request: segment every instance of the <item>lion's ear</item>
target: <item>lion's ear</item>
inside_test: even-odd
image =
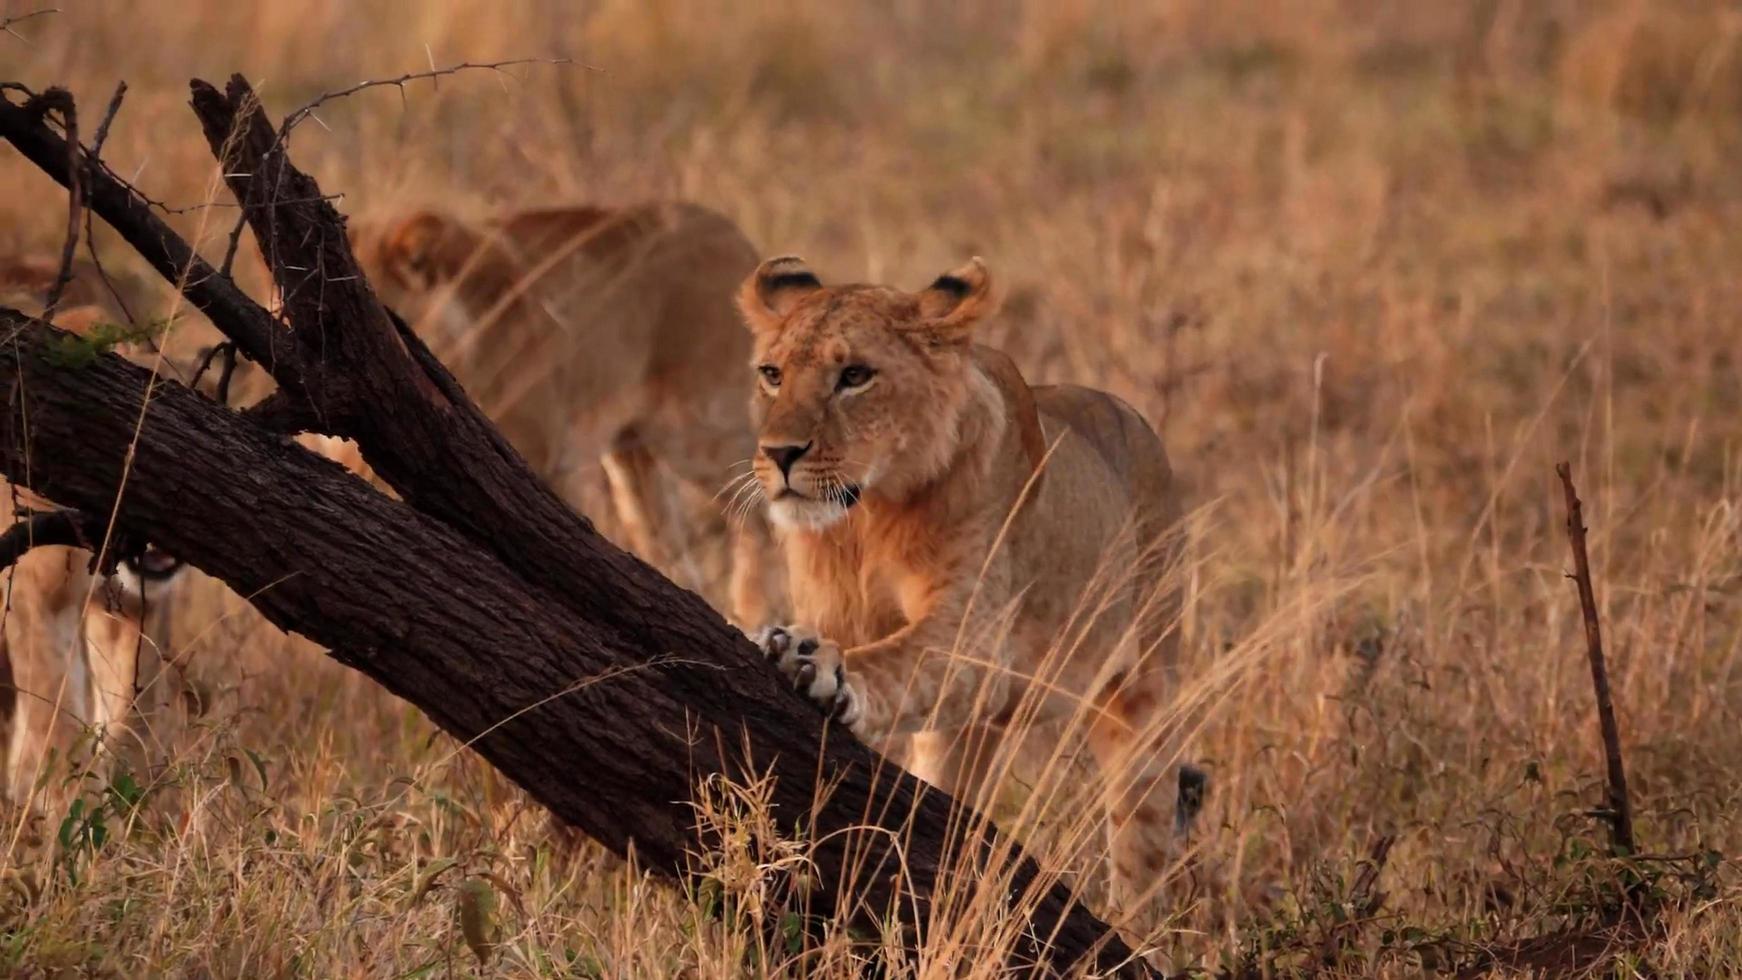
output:
[[[739,291],[738,303],[748,325],[754,333],[777,329],[794,307],[807,295],[822,288],[821,282],[800,257],[782,256],[765,260],[745,281]]]
[[[992,279],[984,261],[976,256],[964,265],[940,276],[919,295],[920,327],[935,331],[944,339],[965,339],[974,324],[996,312],[999,303],[994,293]]]

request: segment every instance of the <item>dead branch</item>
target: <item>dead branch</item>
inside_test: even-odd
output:
[[[197,255],[175,231],[153,213],[151,202],[107,168],[97,167],[92,170],[85,195],[89,207],[114,228],[163,278],[180,289],[190,302],[215,322],[221,319],[230,325],[227,331],[245,356],[270,370],[281,386],[300,387],[301,367],[288,361],[294,351],[282,326],[226,278]],[[63,164],[71,153],[66,140],[36,115],[5,98],[0,98],[0,137],[8,140],[32,163],[66,187],[70,178]],[[11,90],[28,91],[21,86],[12,85]]]
[[[99,279],[124,318],[130,325],[137,326],[137,320],[134,313],[103,265],[92,228],[92,215],[87,207],[83,215],[85,244],[93,267]],[[111,126],[118,113],[127,89],[127,84],[123,81],[118,83],[105,114],[98,127],[91,149],[85,157],[87,171],[81,176],[87,185],[93,177]],[[155,340],[150,345],[156,350]]]
[[[1561,462],[1555,467],[1564,489],[1567,516],[1566,525],[1574,560],[1574,575],[1582,610],[1588,654],[1607,769],[1608,808],[1605,814],[1611,826],[1614,849],[1619,855],[1634,855],[1637,851],[1618,728],[1612,701],[1601,637],[1601,631],[1586,547],[1586,528],[1582,520],[1582,506],[1574,485],[1569,462]]]
[[[116,88],[95,133],[93,144],[88,155],[88,160],[93,162],[101,158],[102,149],[107,139],[109,130],[120,109],[128,87],[125,81],[120,81]]]

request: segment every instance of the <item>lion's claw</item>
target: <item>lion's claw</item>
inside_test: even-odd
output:
[[[801,627],[771,625],[759,631],[755,639],[765,655],[793,685],[795,689],[815,703],[830,718],[858,734],[864,716],[862,695],[849,680],[840,647]]]
[[[770,661],[777,662],[785,654],[791,643],[791,635],[785,627],[770,625],[762,628],[752,639]]]

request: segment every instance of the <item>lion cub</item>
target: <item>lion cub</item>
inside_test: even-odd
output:
[[[1166,710],[1175,693],[1177,590],[1161,585],[1178,551],[1173,531],[1181,510],[1161,440],[1134,409],[1107,393],[1068,385],[1029,387],[1007,356],[973,342],[974,325],[995,312],[991,277],[977,258],[914,294],[879,285],[824,286],[800,260],[786,256],[765,262],[743,284],[738,301],[754,340],[752,410],[759,440],[755,471],[786,557],[796,625],[767,626],[757,640],[783,673],[841,723],[871,743],[922,734],[915,771],[972,801],[981,793],[1001,735],[1076,716],[1086,718],[1087,741],[1102,777],[1115,894],[1127,901],[1150,893],[1201,797],[1204,776],[1188,766],[1169,779],[1178,749]]]

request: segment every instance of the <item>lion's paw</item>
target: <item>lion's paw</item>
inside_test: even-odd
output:
[[[864,701],[860,692],[848,678],[842,653],[838,645],[803,627],[772,625],[763,628],[754,638],[766,656],[795,687],[813,701],[832,719],[859,735],[864,717]]]

